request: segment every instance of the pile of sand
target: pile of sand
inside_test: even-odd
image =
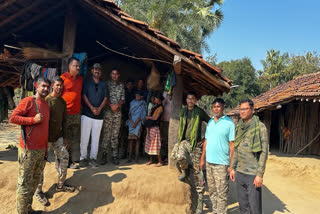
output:
[[[121,213],[125,214],[132,213],[144,213],[148,214],[153,213],[165,214],[170,213],[188,213],[190,208],[190,193],[188,185],[177,180],[177,171],[168,168],[167,166],[158,168],[153,165],[147,166],[143,164],[134,165],[128,165],[122,164],[118,167],[108,164],[104,167],[75,170],[69,170],[67,182],[78,187],[74,193],[63,193],[55,191],[55,185],[57,174],[54,167],[54,163],[46,165],[45,172],[45,180],[43,189],[46,193],[51,204],[50,206],[44,207],[34,199],[33,208],[45,210],[48,213],[70,213],[74,214],[83,213]],[[15,193],[17,177],[17,172],[16,151],[8,151],[0,150],[0,170],[2,175],[0,178],[0,204],[1,205],[0,213],[15,213]]]

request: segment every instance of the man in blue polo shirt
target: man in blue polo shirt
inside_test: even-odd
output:
[[[206,158],[207,181],[209,189],[209,194],[212,204],[213,213],[218,214],[226,214],[227,212],[228,185],[228,172],[230,172],[231,166],[230,168],[234,149],[235,127],[234,122],[228,117],[224,113],[224,103],[225,105],[224,99],[218,98],[213,101],[213,113],[214,115],[208,123],[206,130],[205,139],[200,165],[201,169],[205,168],[204,167],[205,161],[205,156]]]
[[[92,77],[88,78],[84,83],[82,94],[84,102],[81,119],[81,134],[80,147],[81,151],[80,162],[80,167],[85,167],[89,164],[94,167],[97,167],[98,165],[96,161],[98,152],[100,134],[103,123],[103,119],[104,113],[103,109],[107,103],[108,97],[108,90],[105,82],[100,79],[102,73],[102,69],[100,63],[94,63],[92,70]],[[87,150],[90,136],[91,134],[91,145],[90,158],[88,162],[87,155]]]

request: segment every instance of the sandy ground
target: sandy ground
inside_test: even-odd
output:
[[[178,171],[168,168],[167,166],[159,168],[142,164],[135,164],[127,165],[123,159],[121,166],[116,167],[110,164],[102,167],[76,170],[69,170],[67,182],[78,187],[74,193],[61,193],[55,191],[56,173],[53,162],[45,167],[45,178],[44,189],[52,205],[44,207],[34,199],[33,208],[44,210],[48,213],[70,213],[74,214],[83,213],[142,213],[155,214],[167,213],[183,214],[189,212],[190,204],[190,190],[188,185],[177,180]],[[267,214],[274,213],[319,213],[320,195],[320,182],[317,177],[320,172],[320,158],[315,156],[293,157],[272,152],[269,158],[264,178],[263,197],[263,213]],[[19,134],[19,127],[8,124],[0,124],[0,213],[6,214],[15,213],[15,193],[17,174],[17,151],[4,149],[9,144],[16,144]],[[228,213],[232,214],[239,213],[236,197],[235,185],[230,181]],[[210,206],[203,213],[211,213],[210,204],[207,194],[204,201]]]

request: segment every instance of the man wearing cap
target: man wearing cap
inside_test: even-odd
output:
[[[107,151],[110,144],[112,148],[112,160],[113,164],[119,164],[118,151],[119,139],[119,135],[121,123],[121,107],[123,103],[124,105],[125,99],[125,94],[124,85],[119,80],[120,74],[118,70],[114,68],[111,72],[111,80],[107,82],[107,86],[109,93],[109,98],[106,110],[104,117],[104,132],[102,145],[103,149],[103,154],[101,162],[102,165],[106,164],[107,160]]]
[[[108,97],[108,90],[105,82],[100,79],[102,71],[100,63],[95,63],[91,71],[92,77],[85,80],[82,93],[83,93],[82,97],[84,102],[81,119],[81,128],[80,151],[80,167],[85,167],[89,164],[93,167],[98,167],[97,161],[96,163],[98,151],[100,134],[103,123],[103,109],[107,103]],[[87,151],[90,135],[91,133],[91,141],[90,160],[87,159]]]

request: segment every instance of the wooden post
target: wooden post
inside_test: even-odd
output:
[[[168,147],[168,152],[169,166],[174,168],[175,164],[174,162],[171,158],[171,153],[174,146],[178,141],[179,129],[179,113],[182,105],[183,97],[183,79],[182,75],[178,75],[176,72],[176,86],[173,88],[172,101],[173,102],[171,106],[172,106],[170,116],[169,126]]]
[[[67,56],[66,57],[62,59],[61,72],[62,73],[66,72],[68,69],[67,61],[73,54],[75,45],[76,35],[77,22],[76,13],[73,3],[69,0],[66,5],[66,11],[64,27],[63,46],[62,50],[63,54],[67,54]]]

